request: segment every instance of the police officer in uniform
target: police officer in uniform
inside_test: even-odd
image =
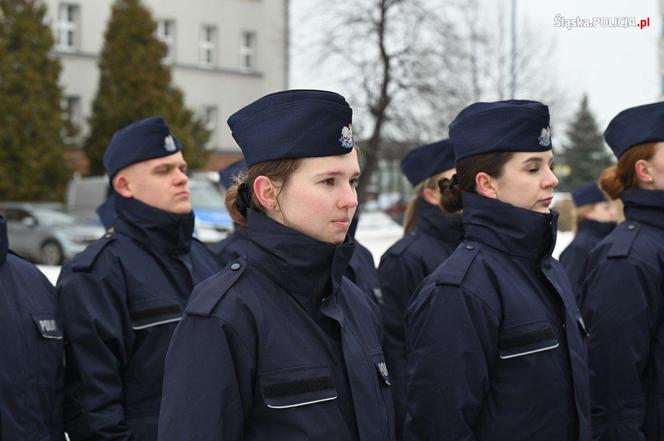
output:
[[[345,238],[357,204],[356,186],[360,170],[352,136],[352,111],[342,96],[332,92],[312,90],[290,90],[270,94],[239,110],[227,120],[233,135],[242,150],[249,169],[245,180],[228,191],[237,198],[228,208],[235,220],[248,226],[246,254],[195,289],[183,320],[174,334],[167,357],[159,432],[159,440],[205,440],[374,441],[394,439],[390,382],[381,347],[381,329],[376,305],[343,275],[353,252],[353,244]]]
[[[7,229],[6,220],[0,216],[0,431],[0,441],[23,440],[64,441],[62,406],[64,380],[62,335],[53,286],[37,268],[8,250]]]
[[[193,238],[194,217],[189,199],[188,179],[180,144],[162,118],[152,117],[134,123],[116,132],[104,156],[104,164],[115,191],[116,218],[113,232],[96,241],[63,268],[57,286],[58,300],[63,313],[66,357],[65,425],[71,440],[155,440],[161,395],[164,359],[171,336],[189,298],[193,286],[219,270],[219,265],[205,245]]]
[[[384,323],[384,348],[387,362],[392,377],[397,433],[397,438],[401,438],[402,428],[405,410],[406,370],[406,355],[404,325],[404,320],[409,300],[420,282],[451,254],[463,238],[463,230],[460,218],[446,213],[440,208],[441,197],[438,185],[439,179],[450,178],[454,173],[454,153],[448,139],[415,148],[405,156],[401,163],[401,170],[415,189],[416,194],[410,202],[405,217],[405,235],[387,250],[381,259],[378,271],[383,295],[383,303],[381,307]]]
[[[561,254],[559,260],[567,272],[576,294],[580,295],[582,282],[585,276],[584,272],[586,260],[592,248],[611,232],[615,228],[617,213],[614,203],[608,200],[595,182],[590,182],[579,187],[572,192],[572,198],[576,206],[576,212],[577,220],[576,233],[573,240]]]
[[[590,337],[588,342],[594,440],[642,440],[654,441],[664,439],[664,334],[664,161],[664,103],[660,102],[626,109],[613,118],[603,136],[618,159],[617,165],[606,170],[600,181],[601,188],[612,198],[621,197],[626,220],[594,248],[588,257],[587,272],[581,303],[583,315],[589,327]]]
[[[557,229],[557,214],[549,209],[557,179],[552,170],[553,157],[547,106],[535,101],[512,100],[490,103],[475,103],[463,110],[450,125],[450,139],[456,155],[456,175],[442,184],[444,207],[451,212],[462,208],[466,240],[421,285],[407,311],[408,383],[405,440],[452,440],[515,441],[564,440],[585,441],[590,440],[588,374],[582,322],[569,281],[561,265],[551,257]]]

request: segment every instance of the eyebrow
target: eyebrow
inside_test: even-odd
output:
[[[530,162],[533,162],[540,163],[545,161],[545,159],[540,157],[530,157],[522,162],[522,164],[526,164]],[[552,163],[554,160],[553,156],[548,162]]]
[[[316,174],[315,177],[330,176],[342,176],[346,174],[340,171],[327,171],[329,172],[324,172]],[[360,172],[356,172],[351,175],[353,177],[358,177],[360,176]]]

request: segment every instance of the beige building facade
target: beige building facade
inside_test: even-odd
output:
[[[212,133],[208,147],[217,154],[236,156],[239,151],[226,124],[228,116],[244,105],[265,94],[288,87],[289,64],[288,49],[288,24],[289,0],[141,0],[149,8],[158,24],[157,35],[168,46],[168,54],[164,61],[172,67],[173,82],[184,91],[186,104],[203,117]],[[111,13],[112,0],[44,0],[48,7],[49,21],[56,39],[55,53],[61,59],[63,68],[61,77],[65,105],[74,121],[82,128],[81,137],[87,133],[87,121],[97,89],[99,72],[96,64],[103,45],[104,32]]]

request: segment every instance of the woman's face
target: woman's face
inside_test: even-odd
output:
[[[558,180],[552,170],[553,166],[553,154],[551,150],[544,152],[518,152],[513,154],[511,159],[505,165],[501,178],[490,178],[496,199],[517,207],[543,213],[549,213],[549,207],[553,198],[553,190],[558,184]]]
[[[599,222],[616,222],[617,218],[617,210],[614,202],[610,201],[606,201],[593,204],[592,210],[585,215],[585,219],[593,220]]]
[[[303,159],[295,172],[289,177],[277,198],[279,209],[274,216],[276,220],[291,228],[320,241],[337,244],[343,242],[358,204],[356,189],[360,172],[356,149],[349,153],[335,156],[308,158]]]

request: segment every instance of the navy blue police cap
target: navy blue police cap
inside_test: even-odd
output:
[[[595,182],[591,182],[583,185],[572,191],[572,197],[575,204],[578,207],[585,205],[590,204],[598,203],[607,201],[606,197]]]
[[[550,125],[550,117],[548,107],[540,102],[528,100],[509,100],[505,101],[473,103],[460,112],[450,125],[449,132],[450,141],[454,150],[457,162],[465,157],[494,152],[519,152],[526,151],[531,152],[547,151],[552,149]]]
[[[634,107],[622,111],[612,119],[604,133],[604,137],[617,158],[618,158],[630,148],[645,143],[664,141],[664,102],[658,102]]]
[[[111,181],[118,171],[132,164],[173,154],[182,149],[181,143],[171,132],[169,127],[162,117],[150,117],[130,124],[116,131],[103,157],[103,164]]]
[[[329,156],[351,153],[354,144],[352,133],[352,109],[342,96],[333,92],[318,90],[286,90],[267,95],[242,108],[228,118],[228,124],[236,141],[243,153],[248,167],[263,162],[274,160]]]
[[[431,144],[424,145],[411,149],[402,160],[400,166],[402,172],[414,187],[428,178],[448,170],[454,168],[455,160],[454,152],[450,144],[448,138]]]
[[[247,171],[247,167],[244,159],[241,159],[232,163],[223,169],[219,171],[219,181],[221,185],[227,189],[234,183],[234,179],[239,175]]]

